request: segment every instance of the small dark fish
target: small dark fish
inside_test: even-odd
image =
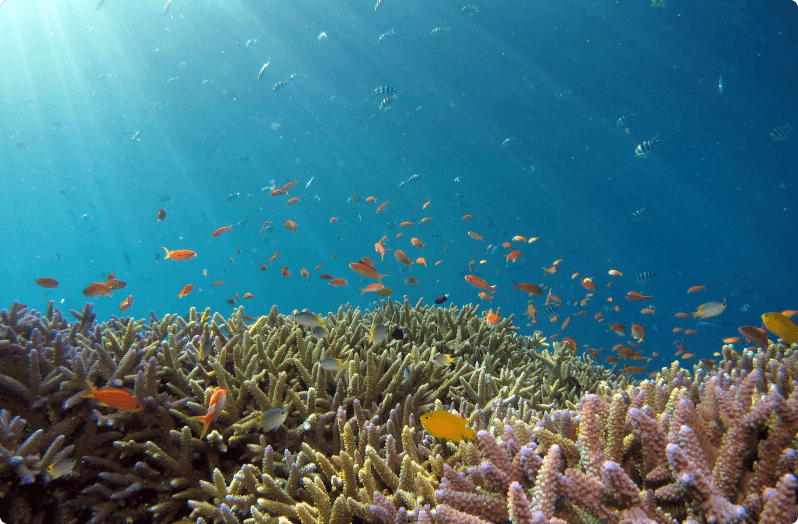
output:
[[[233,305],[235,305],[236,301],[234,298],[229,298],[228,300],[227,298],[227,303],[232,306]]]
[[[59,260],[60,260],[61,255],[59,254],[61,253],[56,253],[55,256],[56,259]]]
[[[405,334],[401,328],[396,328],[396,329],[392,331],[391,336],[393,340],[404,340],[406,336],[405,335]]]
[[[389,86],[385,86],[383,87],[379,87],[374,90],[374,93],[379,94],[389,94],[401,92],[401,88],[394,88]]]
[[[129,255],[124,251],[122,253],[124,259],[127,264],[127,265],[131,265],[131,260]]]
[[[736,297],[742,296],[753,289],[751,286],[741,286],[734,288],[731,292],[731,296]]]
[[[58,128],[63,128],[63,125],[56,121],[53,121],[53,125],[57,127]]]
[[[160,208],[157,217],[158,221],[161,221],[165,219],[166,213],[164,209],[162,208]]]
[[[225,197],[225,201],[228,202],[232,201],[234,199],[239,196],[240,196],[240,193],[232,193]]]
[[[22,150],[25,146],[24,142],[17,142],[15,146],[17,151],[18,151]]]
[[[64,196],[66,195],[66,189],[64,188],[60,188],[58,192],[59,195]]]
[[[460,193],[456,193],[454,196],[455,199],[459,199],[464,197],[468,195],[468,193],[466,192],[458,192]]]
[[[156,261],[160,260],[161,254],[160,256],[160,252],[156,252],[155,255],[155,259]]]
[[[441,304],[447,301],[449,297],[449,294],[443,294],[436,298],[435,301],[436,304]]]
[[[250,159],[251,158],[247,155],[241,155],[237,157],[238,160],[243,161],[249,161]]]
[[[91,203],[89,203],[89,207],[92,209],[96,210],[97,208],[95,204]]]
[[[169,202],[173,200],[173,197],[169,195],[165,195],[161,197],[160,202],[165,203]]]
[[[247,220],[246,219],[242,219],[242,220],[238,222],[238,226],[244,226],[247,222]]]

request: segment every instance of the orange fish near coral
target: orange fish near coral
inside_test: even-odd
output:
[[[370,278],[374,278],[381,283],[381,278],[390,275],[384,275],[378,274],[377,270],[372,266],[366,263],[362,262],[354,262],[349,264],[350,269],[351,269],[358,274]]]
[[[468,422],[467,420],[446,411],[434,411],[420,416],[422,424],[429,433],[437,438],[441,439],[445,438],[459,442],[465,438],[476,440],[474,430],[465,427]]]
[[[477,288],[487,290],[493,293],[497,292],[497,286],[490,286],[485,280],[470,274],[463,277],[468,283]]]
[[[110,387],[95,389],[90,383],[86,383],[91,392],[80,397],[82,398],[93,398],[99,401],[102,405],[128,412],[138,412],[143,410],[143,406],[140,401],[129,392],[123,389]]]
[[[178,250],[170,251],[166,248],[162,247],[166,253],[164,259],[170,259],[183,261],[192,259],[198,255],[190,250]]]
[[[131,307],[133,303],[133,299],[132,295],[130,295],[122,301],[119,305],[120,314],[125,311]]]
[[[219,418],[226,402],[226,389],[222,388],[217,388],[212,392],[209,402],[206,414],[202,416],[189,417],[187,420],[199,420],[203,421],[203,429],[200,436],[200,440],[203,438],[212,422]]]
[[[487,314],[485,318],[486,322],[489,327],[491,327],[499,323],[501,318],[497,315],[491,310]]]
[[[36,283],[42,287],[47,288],[53,288],[58,287],[59,283],[57,280],[50,278],[44,277],[36,280]]]
[[[93,282],[83,290],[83,294],[90,297],[97,296],[106,296],[111,297],[113,289],[111,287],[107,282]]]
[[[193,290],[194,286],[195,285],[189,284],[188,284],[183,287],[182,291],[178,294],[178,298],[181,298],[187,295]]]
[[[361,291],[361,295],[368,292],[376,292],[380,290],[384,287],[383,284],[379,283],[369,284],[366,288],[359,288]]]
[[[232,229],[232,225],[229,226],[221,227],[215,230],[211,235],[213,238],[218,237],[230,230]]]

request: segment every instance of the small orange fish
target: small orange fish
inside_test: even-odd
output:
[[[282,192],[286,194],[287,194],[288,190],[290,189],[296,184],[297,180],[295,178],[295,180],[284,185],[281,189]]]
[[[705,289],[706,285],[701,285],[699,286],[694,286],[690,287],[687,291],[687,293],[695,293],[701,291]]]
[[[526,242],[530,244],[533,243],[538,240],[539,240],[539,237],[530,237]]]
[[[400,232],[395,235],[396,240],[397,239],[400,238],[404,235],[402,234],[404,233]]]
[[[506,248],[510,248],[512,247],[512,243],[508,242],[503,242],[502,245],[502,247]]]
[[[157,216],[158,220],[158,221],[162,221],[165,218],[166,214],[165,210],[162,207],[161,210],[160,208]]]
[[[410,269],[413,262],[414,261],[410,260],[402,250],[396,250],[395,252],[395,256],[396,258],[399,262],[404,264]]]
[[[199,420],[203,421],[203,429],[200,436],[200,440],[203,438],[212,422],[219,418],[226,402],[226,389],[222,388],[217,388],[212,392],[208,405],[206,415],[190,417],[186,420]]]
[[[572,317],[570,316],[566,318],[561,327],[561,330],[564,330],[570,323]]]
[[[331,224],[339,220],[338,219],[338,218],[334,216],[330,218],[329,223]]]
[[[372,196],[370,196],[366,198],[367,203],[368,202],[375,202],[376,200],[376,198]]]
[[[133,303],[133,299],[132,295],[130,295],[124,299],[119,305],[120,314],[125,311],[131,307]]]
[[[622,276],[622,272],[612,269],[608,271],[609,274],[613,276]]]
[[[696,330],[692,329],[686,329],[688,330],[684,330],[684,333],[689,335],[696,334],[697,332]]]
[[[514,263],[523,256],[522,252],[518,250],[515,250],[510,253],[506,255],[505,254],[506,260],[508,263],[511,259]]]
[[[411,221],[404,221],[399,223],[401,227],[406,227],[415,226],[415,223]]]
[[[635,338],[638,343],[642,343],[646,335],[645,330],[643,326],[638,324],[633,324],[631,328],[631,334],[633,338]]]
[[[626,330],[624,325],[620,323],[617,323],[612,325],[608,326],[609,330],[610,330],[614,331],[617,335],[622,336],[626,335]]]
[[[177,298],[181,298],[187,295],[193,290],[194,286],[193,284],[186,284],[181,291],[177,296],[179,297]]]
[[[650,308],[644,308],[639,311],[643,314],[648,314],[652,315],[656,313],[656,311]]]
[[[631,291],[626,294],[626,298],[630,300],[632,300],[639,301],[644,300],[648,301],[651,296],[647,296],[642,294],[642,293],[635,291]]]
[[[288,229],[294,232],[296,232],[297,222],[289,219],[284,221],[284,226]]]
[[[254,295],[248,292],[244,294],[244,298],[249,299],[255,298],[254,297]]]
[[[372,266],[366,263],[362,262],[354,262],[349,264],[350,269],[351,269],[358,274],[365,277],[374,278],[381,283],[381,278],[390,275],[382,275],[378,273],[376,269]]]
[[[328,284],[332,286],[338,287],[345,286],[347,285],[347,281],[341,278],[332,278],[334,279],[330,280]]]
[[[265,271],[267,268],[266,264],[261,264],[259,267],[260,270]]]
[[[164,259],[171,259],[180,261],[192,259],[198,255],[190,250],[178,250],[170,251],[166,248],[162,247],[166,253]]]
[[[285,277],[290,277],[291,275],[291,273],[286,266],[282,266],[281,271],[281,275]]]
[[[676,333],[684,331],[682,327],[674,327],[672,331],[672,332]]]
[[[223,234],[232,229],[232,225],[228,226],[227,226],[216,229],[211,235],[213,238],[218,237]]]
[[[527,239],[525,237],[518,235],[517,235],[512,238],[512,240],[515,242],[525,242]]]
[[[369,284],[366,288],[357,288],[361,290],[361,295],[368,292],[376,292],[383,288],[383,284],[379,283]]]
[[[276,190],[272,190],[270,193],[271,196],[279,196],[283,194],[283,193],[282,189],[274,189]]]
[[[468,235],[473,238],[477,240],[483,240],[483,238],[478,234],[472,231],[468,231]]]
[[[83,294],[90,297],[97,296],[106,296],[111,297],[113,289],[111,287],[107,282],[93,282],[83,290]]]
[[[436,266],[440,265],[443,261],[444,260],[439,260],[437,261],[436,261],[434,265]]]
[[[59,283],[57,280],[46,277],[36,279],[36,283],[42,287],[47,288],[53,288],[58,287]]]
[[[422,265],[425,267],[427,267],[426,259],[422,257],[418,257],[415,262],[416,262],[416,264]]]
[[[380,205],[377,209],[376,212],[379,213],[383,210],[384,210],[387,205],[389,204],[390,200],[388,200]]]
[[[611,356],[604,359],[605,362],[613,364],[618,362],[621,360],[620,357]]]
[[[497,286],[490,286],[487,282],[480,278],[470,274],[463,277],[468,283],[477,288],[486,290],[495,293],[497,290]]]
[[[572,280],[577,278],[580,274],[581,273],[577,272],[573,274],[572,274],[571,278]]]
[[[425,246],[425,244],[421,242],[421,241],[414,237],[412,238],[411,239],[411,244],[413,244],[415,246],[423,249]]]
[[[230,264],[231,263],[235,262],[234,261],[234,260],[231,256],[229,259]]]
[[[472,215],[470,214],[466,214],[460,219],[464,221],[466,220],[470,220],[472,217]]]
[[[386,240],[387,236],[388,235],[384,235],[374,246],[376,251],[381,255],[381,260],[384,260],[384,256],[386,252],[391,251],[390,249],[387,249],[383,247],[382,243]]]
[[[303,267],[300,271],[300,274],[302,278],[306,278],[306,280],[309,276],[309,273],[307,269]]]
[[[501,318],[497,315],[491,310],[487,314],[485,318],[488,326],[491,327],[499,323]]]
[[[286,205],[292,205],[300,201],[299,197],[294,197],[286,201]]]
[[[430,204],[430,200],[428,200],[424,205],[423,203],[422,209],[426,209]]]
[[[514,286],[513,290],[519,289],[523,291],[532,296],[536,296],[543,295],[543,290],[538,286],[534,284],[530,283],[525,283],[519,284],[513,280]]]
[[[88,382],[86,383],[90,390],[90,393],[81,396],[81,398],[93,398],[99,401],[104,406],[115,408],[123,411],[135,413],[143,410],[143,406],[140,401],[129,392],[123,389],[110,387],[96,389]]]
[[[556,265],[552,265],[552,266],[548,268],[544,267],[541,268],[544,270],[544,277],[548,275],[552,275],[556,273],[557,273],[558,269]]]
[[[478,293],[478,296],[484,300],[492,301],[492,296],[483,291]]]
[[[597,288],[597,284],[593,283],[591,278],[586,277],[582,279],[581,286],[590,291],[595,291]]]
[[[226,284],[226,282],[224,281],[216,281],[211,284],[213,288],[214,287],[215,287]]]
[[[263,223],[260,230],[260,235],[263,235],[263,233],[266,227],[270,225],[271,223],[271,222],[267,220],[263,222]]]
[[[682,312],[677,312],[675,315],[676,317],[681,318],[690,318],[691,316],[690,314]]]
[[[279,250],[276,250],[274,254],[268,259],[269,263],[273,262],[278,259],[279,254]]]
[[[691,353],[685,353],[681,356],[686,359],[690,359],[695,357],[695,355]]]
[[[432,218],[428,217],[424,217],[419,221],[422,223],[427,222],[432,220]]]
[[[324,266],[324,263],[322,263],[318,265],[313,269],[316,271],[317,271],[322,267]]]
[[[721,340],[726,344],[732,344],[740,342],[741,338],[739,337],[728,337]]]
[[[629,364],[626,364],[621,372],[625,374],[636,374],[646,372],[648,371],[647,367],[630,366]]]

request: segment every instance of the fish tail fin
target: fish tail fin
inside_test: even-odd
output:
[[[85,384],[88,389],[89,389],[89,393],[86,394],[81,396],[81,398],[94,398],[95,389],[93,387],[91,383],[87,380],[85,380]]]
[[[168,249],[164,247],[162,247],[166,253],[164,259],[169,259],[170,257],[170,253]]]
[[[382,285],[381,278],[391,276],[389,275],[386,274],[382,275],[378,275],[377,277],[377,281]]]
[[[206,413],[206,415],[190,417],[186,420],[199,420],[203,421],[203,429],[199,438],[202,439],[207,432],[209,428],[210,422],[210,418]]]

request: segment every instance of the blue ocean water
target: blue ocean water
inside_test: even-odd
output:
[[[642,324],[649,335],[640,346],[654,370],[672,360],[674,339],[700,358],[708,358],[741,325],[760,325],[761,313],[796,308],[796,146],[798,133],[776,142],[768,136],[775,127],[798,122],[795,99],[798,5],[793,1],[649,2],[421,1],[268,2],[159,2],[5,0],[0,7],[3,66],[0,70],[0,200],[5,211],[0,299],[6,308],[15,299],[42,310],[51,299],[61,309],[79,309],[90,299],[101,320],[117,314],[120,301],[131,294],[135,304],[123,314],[141,318],[209,307],[226,315],[242,304],[251,317],[266,313],[275,303],[283,313],[306,308],[322,314],[347,303],[369,308],[379,296],[357,290],[369,284],[347,266],[365,256],[379,260],[373,245],[384,235],[391,251],[377,267],[394,298],[429,303],[445,292],[455,304],[477,303],[515,317],[522,334],[568,335],[609,355],[611,346],[629,340],[607,332],[608,323]],[[725,327],[697,328],[696,335],[673,334],[673,327],[696,328],[673,315],[726,296]],[[527,326],[527,295],[513,289],[513,281],[542,284],[566,302],[553,323],[543,313],[545,296],[534,299],[541,326]],[[82,289],[112,273],[128,284],[111,297],[84,297]],[[499,289],[488,303],[461,276],[473,259],[476,274]],[[644,304],[623,298],[632,289],[647,294],[660,307],[654,316],[639,313]],[[164,260],[162,247],[194,250],[199,256],[189,261]],[[392,254],[398,249],[428,262],[407,272]],[[574,305],[585,298],[582,277],[592,277],[598,288],[586,307]],[[633,156],[637,145],[658,135],[661,140],[644,159]],[[348,286],[332,287],[318,277],[323,271],[348,280]],[[381,85],[402,90],[383,110]],[[269,191],[295,180],[288,196],[269,196]],[[58,288],[44,289],[35,283],[41,276],[59,280]],[[506,264],[504,256],[514,248],[524,252],[520,260]],[[540,240],[502,248],[517,235]],[[647,271],[660,276],[639,285],[634,276]],[[543,269],[559,259],[558,274],[543,277]],[[215,239],[210,232],[229,224],[233,230]],[[282,226],[287,218],[298,222],[296,235]],[[196,286],[187,297],[176,297],[186,283]],[[637,112],[625,125],[616,125],[619,116]],[[402,281],[410,274],[421,282],[412,288]],[[639,221],[630,218],[640,208],[651,208]],[[700,294],[685,293],[695,285],[707,285]],[[426,244],[423,250],[410,244],[411,236]],[[280,257],[260,271],[277,249]],[[593,319],[603,308],[606,323]],[[264,220],[274,227],[261,235]]]

